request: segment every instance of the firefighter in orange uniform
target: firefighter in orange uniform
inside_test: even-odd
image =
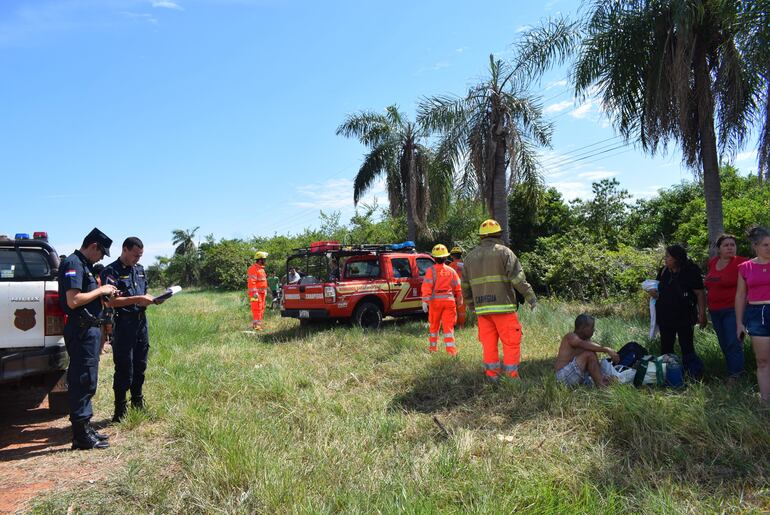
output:
[[[457,273],[460,280],[462,280],[464,264],[462,258],[462,254],[463,250],[458,246],[451,248],[450,255],[452,259],[448,266],[452,268]],[[457,325],[464,328],[466,320],[466,307],[463,300],[457,307]],[[462,295],[460,297],[462,301]]]
[[[421,290],[423,311],[428,312],[429,324],[429,352],[437,352],[437,347],[439,328],[443,326],[443,338],[447,353],[454,357],[457,353],[454,335],[454,328],[457,318],[457,312],[456,308],[462,301],[460,280],[456,272],[444,263],[449,255],[447,247],[438,243],[432,250],[432,255],[437,263],[426,270]]]
[[[475,311],[478,319],[478,336],[483,348],[483,359],[486,376],[491,382],[499,379],[501,365],[499,360],[498,339],[502,341],[503,351],[503,360],[502,371],[505,376],[517,378],[520,359],[521,327],[516,312],[518,307],[515,290],[520,292],[533,310],[536,306],[537,300],[532,287],[527,283],[525,275],[517,257],[504,243],[501,237],[502,229],[497,221],[489,219],[481,224],[479,232],[481,239],[480,245],[467,254],[464,263],[462,285],[463,294],[466,304]]]
[[[266,303],[266,296],[268,288],[267,276],[264,267],[268,253],[263,251],[259,251],[255,253],[255,262],[248,268],[247,277],[247,285],[250,304],[253,317],[252,328],[256,330],[263,330],[263,320]]]

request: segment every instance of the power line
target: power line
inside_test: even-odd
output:
[[[548,156],[540,162],[545,163],[557,161],[561,160],[566,157],[575,155],[581,152],[586,149],[594,147],[623,137],[619,135],[616,135],[584,146],[575,148],[563,153],[558,153],[558,155]]]

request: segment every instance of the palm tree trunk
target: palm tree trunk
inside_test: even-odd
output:
[[[417,187],[415,173],[415,169],[416,165],[415,161],[414,148],[409,144],[406,149],[408,162],[408,171],[407,214],[407,239],[416,243],[417,233],[417,229],[416,218],[417,208],[416,204],[417,200]]]
[[[507,246],[510,243],[509,232],[507,189],[506,145],[504,139],[497,139],[497,143],[494,158],[493,194],[492,205],[492,217],[502,226],[502,239]]]
[[[703,170],[703,181],[710,255],[715,255],[716,251],[714,244],[718,238],[724,231],[722,197],[717,148],[714,124],[714,106],[705,54],[701,44],[695,54],[695,96],[698,102],[699,133],[701,145],[700,154]]]

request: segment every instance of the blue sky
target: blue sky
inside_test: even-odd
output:
[[[200,226],[199,234],[226,238],[293,232],[318,225],[318,209],[352,215],[352,182],[365,150],[355,141],[335,136],[335,130],[347,114],[361,110],[381,110],[394,102],[413,117],[418,99],[435,94],[461,94],[485,73],[490,52],[504,57],[521,31],[556,13],[574,13],[579,3],[567,0],[528,5],[518,2],[428,0],[419,2],[235,0],[1,0],[0,11],[0,171],[2,194],[0,233],[47,230],[60,253],[70,253],[94,225],[101,228],[119,244],[126,236],[137,235],[145,241],[146,264],[156,255],[171,253],[171,230]],[[589,195],[592,180],[615,176],[636,197],[650,196],[658,189],[691,178],[675,151],[653,159],[622,143],[601,113],[598,101],[575,104],[563,70],[553,70],[538,87],[547,113],[556,125],[552,149],[542,151],[546,181],[571,198]],[[746,171],[756,168],[753,146],[736,156],[735,164]],[[388,202],[380,184],[363,201]]]

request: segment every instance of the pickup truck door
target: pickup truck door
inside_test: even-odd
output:
[[[45,343],[45,312],[44,308],[45,280],[35,280],[35,275],[39,275],[39,267],[48,265],[44,262],[45,256],[39,252],[13,249],[4,247],[0,252],[0,348],[33,347],[43,347]],[[20,253],[29,265],[25,268],[21,262]]]
[[[417,311],[421,309],[421,302],[419,286],[419,280],[411,257],[389,257],[390,270],[389,283],[390,287],[391,309],[394,313],[403,312]]]

